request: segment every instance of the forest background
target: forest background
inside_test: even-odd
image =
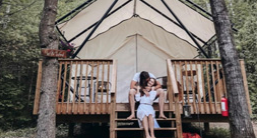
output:
[[[20,128],[35,127],[36,125],[37,117],[32,115],[33,104],[36,81],[37,66],[40,58],[41,58],[38,32],[39,34],[39,24],[43,7],[44,1],[40,0],[0,0],[0,124],[6,124],[4,125],[0,125],[0,131],[14,130]],[[252,119],[257,120],[256,115],[257,117],[257,0],[225,0],[227,5],[233,26],[237,31],[234,34],[236,47],[239,53],[239,57],[245,60],[248,83],[252,109],[253,114]],[[58,7],[58,14],[57,19],[61,17],[87,0],[59,0]],[[209,0],[191,0],[195,3],[210,13],[210,7]],[[206,50],[217,55],[219,51],[205,47]]]

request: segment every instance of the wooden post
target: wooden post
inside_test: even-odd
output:
[[[179,138],[182,138],[182,132],[181,117],[179,105],[179,93],[177,83],[177,79],[176,81],[175,75],[173,71],[172,65],[172,61],[169,59],[168,58],[167,63],[168,67],[169,79],[168,78],[170,85],[168,86],[173,87],[169,90],[173,90],[172,91],[174,95],[174,99],[173,99],[175,106],[175,116],[176,120],[177,136],[175,137]],[[171,111],[171,108],[170,109]]]
[[[209,98],[208,97],[209,101],[209,108],[210,114],[213,113],[214,113],[214,111],[212,107],[211,94],[210,86],[211,88],[210,84],[210,80],[209,69],[208,61],[205,61],[206,65],[206,73],[207,83],[207,87]]]
[[[73,137],[74,133],[74,128],[75,124],[73,123],[69,123],[69,126],[68,137]]]
[[[69,62],[70,61],[65,61],[69,63],[70,67],[69,76],[69,82],[68,89],[67,104],[67,109],[66,113],[69,114],[67,113],[71,114],[72,110],[71,106],[68,105],[70,105],[70,100],[74,98],[69,96],[71,96],[70,93],[71,84],[72,74],[72,67],[73,69],[72,65],[72,61]],[[68,108],[70,107],[70,109]]]
[[[210,131],[210,127],[209,122],[205,122],[204,124],[204,128],[205,132],[209,132]]]
[[[113,60],[112,78],[111,96],[111,103],[110,118],[110,138],[115,138],[116,136],[115,128],[117,125],[115,123],[116,111],[115,107],[116,109],[116,89],[117,85],[116,87],[117,79],[117,61],[115,60]]]
[[[108,110],[109,104],[109,96],[107,93],[106,98],[106,102],[105,109],[105,113],[110,113],[109,108]],[[107,67],[107,82],[111,81],[110,80],[109,78],[110,76],[110,63],[108,60]],[[107,91],[111,91],[109,90],[111,89],[109,85],[108,84]],[[112,85],[114,85],[113,83]]]
[[[38,64],[38,72],[37,76],[36,89],[35,93],[34,106],[33,113],[34,115],[38,114],[39,108],[40,93],[41,84],[42,76],[42,60],[40,60]]]
[[[58,108],[59,98],[60,93],[61,89],[61,79],[62,73],[61,75],[62,69],[62,65],[65,63],[63,62],[59,62],[59,74],[57,86],[56,97],[56,114],[60,114],[61,113],[62,105],[61,108]]]
[[[247,79],[246,75],[245,66],[244,60],[240,60],[241,70],[242,73],[244,86],[245,90],[246,96],[248,107],[248,108],[250,115],[252,115],[252,111],[251,106],[249,93]]]

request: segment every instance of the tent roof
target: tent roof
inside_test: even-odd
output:
[[[127,20],[126,20],[105,32],[99,35],[92,39],[83,47],[81,51],[78,55],[81,58],[110,58],[110,54],[114,53],[122,47],[127,44],[131,37],[132,36],[137,35],[147,43],[151,46],[155,46],[158,50],[166,55],[171,58],[194,58],[197,54],[197,49],[192,46],[190,48],[190,44],[188,41],[181,39],[177,36],[171,33],[166,31],[161,27],[155,25],[151,22],[147,20],[137,17],[133,17]]]
[[[179,22],[174,18],[170,12],[161,1],[157,0],[150,0],[146,1],[142,0],[119,0],[116,4],[112,9],[109,16],[103,20],[103,21],[91,37],[90,40],[98,35],[107,31],[111,28],[118,25],[125,20],[130,20],[133,16],[137,16],[141,18],[141,19],[145,19],[153,23],[154,25],[162,27],[164,30],[173,34],[179,38],[186,41],[191,46],[198,47],[191,38],[182,27],[179,27]],[[114,1],[115,0],[98,0],[91,3],[86,8],[82,10],[72,18],[64,23],[58,25],[60,30],[68,41],[90,26],[96,23],[101,19],[104,14]],[[215,35],[214,25],[213,22],[203,16],[187,6],[181,2],[177,0],[165,0],[166,3],[179,19],[188,30],[190,32],[201,39],[202,41],[206,42]],[[77,37],[70,42],[74,43],[76,46],[80,46],[84,40],[89,34],[92,31],[93,27],[81,35]],[[196,38],[196,40],[200,45],[204,44]],[[161,12],[159,13],[151,8],[153,7]],[[145,4],[144,2],[149,3]]]

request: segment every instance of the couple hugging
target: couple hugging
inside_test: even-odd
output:
[[[152,105],[154,100],[158,97],[159,97],[159,118],[167,119],[166,118],[166,116],[165,116],[163,111],[165,95],[163,89],[161,89],[161,87],[160,83],[156,80],[154,75],[145,71],[140,72],[142,73],[136,73],[134,76],[132,82],[131,80],[129,95],[129,99],[131,114],[127,119],[130,120],[136,117],[135,116],[134,110],[135,112],[135,100],[139,102],[140,102],[140,104],[137,110],[137,116],[139,123],[139,125],[144,127],[146,138],[155,138],[154,133],[154,127],[158,128],[159,126],[155,119],[155,112]],[[149,135],[148,128],[150,129],[150,133]]]

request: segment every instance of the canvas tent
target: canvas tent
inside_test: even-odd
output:
[[[105,0],[90,0],[82,9],[69,20],[62,22],[58,22],[58,28],[64,37],[68,42],[73,43],[76,47],[80,47],[75,58],[86,59],[117,59],[118,63],[117,94],[117,102],[127,102],[130,82],[136,72],[142,71],[144,70],[153,73],[156,77],[165,76],[167,75],[166,68],[166,59],[189,58],[195,58],[198,54],[198,47],[202,45],[215,35],[214,25],[212,21],[187,6],[179,0],[164,0],[165,4],[159,0]],[[106,18],[102,18],[105,14],[108,11]],[[190,37],[189,33],[196,37]],[[169,9],[165,7],[169,5]]]

